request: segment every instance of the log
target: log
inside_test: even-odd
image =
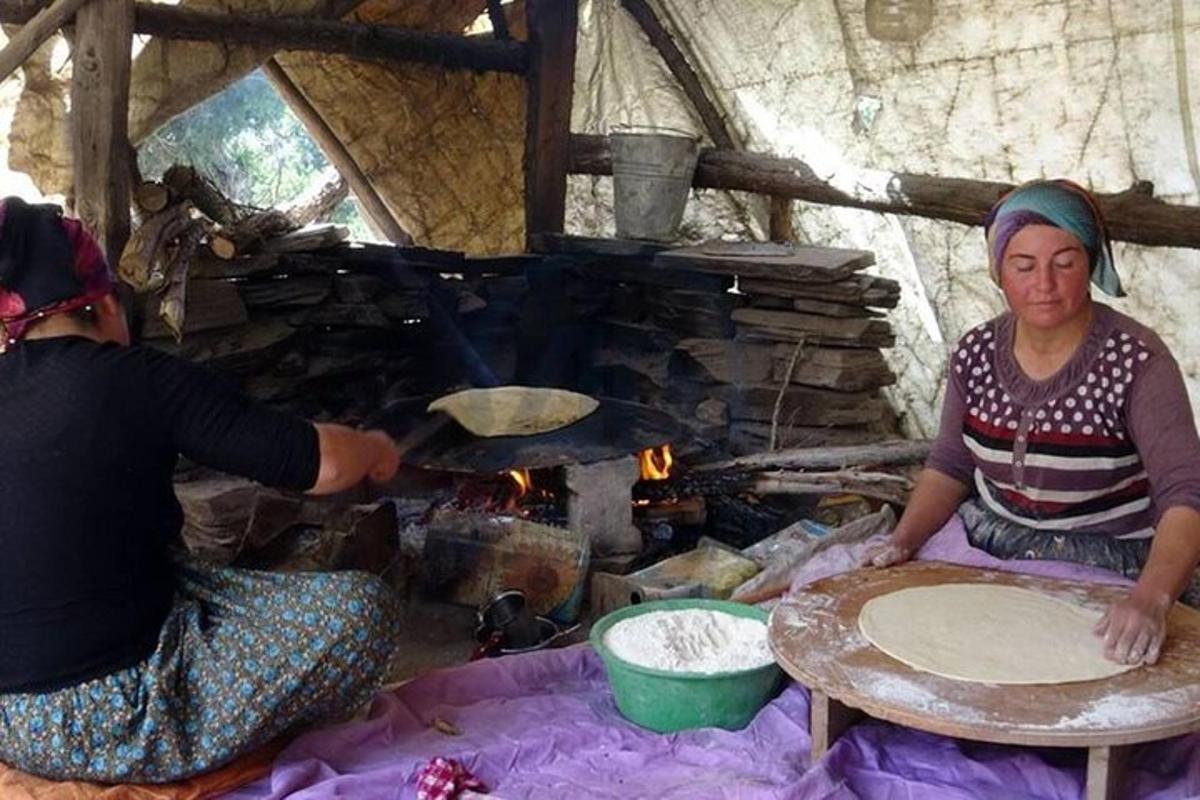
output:
[[[215,184],[192,166],[177,164],[168,168],[163,174],[162,182],[174,197],[190,200],[194,206],[214,222],[221,226],[230,227],[234,226],[247,214],[247,210],[225,197]]]
[[[525,220],[527,249],[531,249],[529,237],[534,233],[563,232],[569,156],[570,121],[573,93],[578,15],[577,0],[526,0],[526,15],[529,46],[529,63],[526,86],[525,193]]]
[[[256,212],[237,220],[232,224],[224,224],[209,237],[210,250],[220,258],[230,259],[237,255],[251,253],[259,249],[266,240],[293,231],[295,226],[292,220],[280,210],[269,209]]]
[[[347,180],[333,169],[327,169],[321,173],[301,195],[280,209],[299,229],[316,222],[323,222],[349,194],[349,185]]]
[[[793,218],[793,202],[790,198],[779,196],[772,196],[770,200],[769,223],[768,231],[770,240],[774,242],[789,243],[796,241]]]
[[[314,225],[265,239],[261,246],[262,252],[275,253],[291,253],[318,250],[333,246],[345,240],[349,235],[349,229],[345,226],[326,223],[322,225]]]
[[[193,206],[187,200],[148,216],[131,236],[120,261],[118,272],[124,281],[140,292],[161,290],[169,278],[163,266],[168,259],[166,250],[192,223],[190,215]]]
[[[636,20],[664,61],[702,120],[705,128],[717,148],[736,149],[735,140],[722,115],[704,88],[699,76],[675,40],[663,25],[654,11],[646,0],[621,0],[621,5]]]
[[[4,48],[0,50],[0,82],[4,81],[18,68],[51,36],[74,16],[76,12],[87,0],[55,0],[53,3],[39,11],[16,33],[10,38]]]
[[[504,41],[508,41],[512,39],[511,35],[508,28],[508,23],[500,0],[487,0],[487,11],[493,30],[494,36],[497,40]]]
[[[915,464],[923,462],[932,448],[932,442],[927,440],[891,440],[874,444],[840,447],[797,448],[694,466],[691,472],[703,472],[736,469],[843,469],[851,467],[888,466]]]
[[[833,473],[801,473],[779,472],[764,473],[754,480],[749,489],[757,494],[806,495],[854,494],[877,499],[900,506],[906,506],[913,484],[909,478],[884,473],[846,471]]]
[[[738,337],[745,340],[794,342],[803,341],[810,344],[868,348],[892,347],[896,340],[889,321],[882,319],[849,319],[754,308],[744,308],[733,311],[730,318],[737,324]]]
[[[306,17],[235,14],[195,10],[139,1],[136,5],[136,32],[164,38],[259,46],[273,50],[306,51],[345,55],[364,60],[421,63],[448,69],[493,71],[520,75],[526,72],[526,46],[523,42],[491,40],[393,27]]]
[[[834,283],[808,283],[747,277],[739,278],[739,290],[753,297],[765,296],[796,299],[809,299],[858,306],[893,308],[898,305],[900,290],[899,284],[895,280],[859,274]]]
[[[130,231],[131,171],[129,167],[131,148],[128,137],[128,119],[133,13],[133,0],[93,0],[77,11],[73,58],[70,119],[76,214],[96,238],[110,265],[118,264]]]
[[[764,154],[706,148],[701,151],[693,183],[695,187],[753,192],[823,204],[951,221],[978,226],[1001,195],[1014,188],[1014,184],[961,178],[950,178],[872,169],[861,170],[863,177],[854,184],[861,189],[853,194],[828,183],[803,161]],[[1095,194],[1113,239],[1146,245],[1200,249],[1200,207],[1169,204],[1153,197],[1153,185],[1140,181],[1124,192]],[[571,174],[612,175],[612,159],[606,136],[573,134],[570,141]]]
[[[347,182],[358,200],[367,220],[381,237],[395,244],[406,245],[412,244],[412,237],[400,224],[373,187],[367,177],[341,141],[274,58],[267,60],[262,67],[263,72],[276,90],[297,116],[326,156]]]
[[[166,208],[170,201],[170,192],[163,184],[155,181],[140,181],[134,192],[134,200],[141,211],[147,213],[157,213]]]

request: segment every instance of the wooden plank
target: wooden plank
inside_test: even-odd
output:
[[[831,184],[809,165],[799,160],[765,154],[702,148],[693,183],[694,187],[742,191],[792,198],[808,202],[953,221],[969,225],[980,225],[998,197],[1014,188],[1013,184],[964,178],[953,178],[880,170],[871,170],[886,181],[886,191],[853,193]],[[1184,206],[1155,199],[1151,182],[1139,181],[1123,192],[1095,194],[1113,240],[1149,245],[1200,249],[1200,206]],[[571,174],[612,175],[612,156],[606,136],[573,134],[570,141]]]
[[[276,90],[296,115],[339,173],[346,179],[373,228],[385,239],[399,245],[412,245],[412,237],[400,224],[374,188],[355,160],[337,136],[273,57],[262,65],[263,72]]]
[[[628,284],[638,287],[665,287],[708,292],[725,292],[733,283],[733,279],[727,276],[707,274],[688,269],[679,269],[651,264],[647,261],[620,259],[585,260],[566,267],[582,276],[596,280]]]
[[[315,305],[327,299],[331,293],[332,281],[329,276],[296,276],[285,278],[242,282],[235,285],[244,304],[249,308],[270,307],[287,307]]]
[[[753,297],[768,296],[798,299],[812,299],[820,301],[887,308],[895,308],[899,303],[900,285],[895,280],[860,274],[855,274],[843,280],[831,283],[809,283],[746,277],[739,279],[739,290]]]
[[[248,313],[236,286],[224,280],[188,280],[185,296],[185,306],[183,336],[203,331],[239,326],[248,322]],[[150,339],[172,336],[171,332],[156,311],[160,299],[154,295],[146,295],[146,301],[149,306],[142,332],[143,338]]]
[[[40,11],[9,39],[4,48],[0,50],[0,82],[4,81],[22,64],[52,35],[72,18],[76,12],[87,0],[57,0]]]
[[[528,237],[533,250],[536,253],[633,257],[637,256],[645,257],[647,261],[656,253],[671,249],[672,245],[638,240],[592,237],[550,232],[535,232]]]
[[[526,85],[525,212],[527,244],[531,234],[543,232],[563,232],[565,217],[566,183],[569,154],[570,120],[573,95],[578,8],[576,0],[527,0],[526,17],[529,41],[529,66]]]
[[[1127,766],[1132,750],[1132,746],[1110,746],[1103,745],[1091,747],[1088,751],[1085,787],[1085,800],[1119,800],[1126,796],[1123,792]]]
[[[882,319],[849,319],[754,308],[742,308],[732,312],[731,317],[738,327],[738,337],[750,340],[783,341],[804,341],[812,344],[870,348],[891,347],[896,340],[889,321]]]
[[[815,765],[825,755],[835,742],[846,730],[865,717],[861,711],[849,707],[818,690],[812,690],[811,695],[811,763]]]
[[[774,367],[775,349],[773,345],[738,342],[725,339],[699,338],[689,338],[679,342],[671,355],[669,369],[672,376],[707,382],[757,384],[771,380]]]
[[[862,391],[875,389],[894,384],[897,379],[879,350],[867,348],[843,348],[805,347],[793,365],[794,345],[775,345],[773,352],[774,361],[770,380],[777,382],[788,380],[793,383],[845,391]]]
[[[655,255],[655,266],[685,267],[699,271],[734,276],[800,282],[830,283],[846,279],[856,272],[873,264],[875,259],[872,253],[865,251],[753,242],[712,242],[707,244],[669,250]]]
[[[790,308],[799,312],[843,318],[881,317],[879,313],[868,310],[861,306],[803,298],[791,299]]]
[[[884,435],[859,426],[827,426],[819,427],[781,424],[775,429],[776,447],[832,447],[862,444],[878,440]],[[772,428],[771,424],[735,420],[729,425],[728,442],[729,448],[735,455],[744,456],[764,453],[771,439]]]
[[[110,264],[118,264],[130,232],[131,148],[128,138],[129,87],[133,28],[133,0],[93,0],[77,11],[71,89],[71,130],[76,214],[96,237]]]
[[[785,388],[778,410],[780,424],[807,426],[836,425],[857,425],[877,423],[882,420],[885,408],[883,401],[869,393],[840,392],[794,385]],[[779,385],[772,384],[720,385],[713,388],[710,395],[728,404],[731,419],[770,423],[775,414],[780,391]]]

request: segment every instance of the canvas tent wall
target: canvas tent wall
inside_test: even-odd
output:
[[[1139,180],[1153,182],[1157,196],[1176,203],[1200,204],[1200,169],[1194,130],[1200,41],[1200,2],[1040,0],[985,5],[962,0],[655,0],[650,4],[690,58],[742,147],[801,159],[826,180],[854,195],[885,191],[892,171],[1007,181],[1065,174],[1102,191],[1119,192]],[[523,88],[519,77],[368,63],[313,53],[280,54],[285,69],[346,145],[390,208],[421,244],[483,253],[519,250],[523,237],[521,206]],[[946,353],[959,334],[1003,307],[987,278],[981,231],[958,223],[799,203],[793,217],[798,237],[820,244],[873,250],[879,273],[902,281],[905,297],[895,317],[901,342],[889,355],[900,379],[894,398],[911,434],[928,435],[936,428],[938,390]],[[638,25],[616,0],[581,0],[572,131],[602,134],[618,124],[664,125],[704,133],[702,123]],[[13,173],[25,173],[44,194],[61,193],[69,178],[69,158],[57,147],[66,107],[59,98],[67,65],[53,64],[54,42],[38,54],[44,65],[0,84],[4,188],[27,189]],[[1189,324],[1200,284],[1200,254],[1193,250],[1117,244],[1116,255],[1131,296],[1112,304],[1154,326],[1176,351],[1195,401],[1200,401],[1200,335]],[[135,137],[242,75],[267,54],[244,48],[151,41],[135,59],[130,130]],[[702,190],[694,195],[684,227],[689,236],[762,237],[768,206],[760,196]],[[482,0],[367,0],[354,12],[365,20],[452,32],[462,31],[485,9]],[[612,233],[610,179],[574,176],[569,196],[567,232]],[[230,0],[190,5],[292,14],[325,9],[328,4]],[[506,5],[517,37],[522,7]]]

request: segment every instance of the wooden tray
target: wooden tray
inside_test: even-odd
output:
[[[1109,764],[1124,751],[1113,752],[1113,747],[1168,738],[1200,729],[1200,613],[1176,603],[1168,619],[1168,639],[1158,663],[1105,679],[1058,685],[995,685],[959,681],[916,670],[875,649],[858,631],[858,614],[868,599],[905,588],[946,583],[977,582],[1025,588],[1101,610],[1128,590],[1122,587],[1095,585],[929,562],[915,562],[884,570],[861,570],[823,579],[775,608],[769,620],[769,641],[778,661],[790,675],[813,690],[813,757],[818,757],[861,712],[880,719],[944,735],[982,741],[1023,745],[1091,748],[1088,797],[1104,797],[1115,779]]]

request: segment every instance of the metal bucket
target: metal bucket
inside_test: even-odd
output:
[[[676,237],[691,187],[699,151],[699,141],[695,136],[681,132],[666,132],[662,129],[612,131],[609,136],[612,151],[614,184],[614,208],[617,237],[663,241],[673,241]]]

